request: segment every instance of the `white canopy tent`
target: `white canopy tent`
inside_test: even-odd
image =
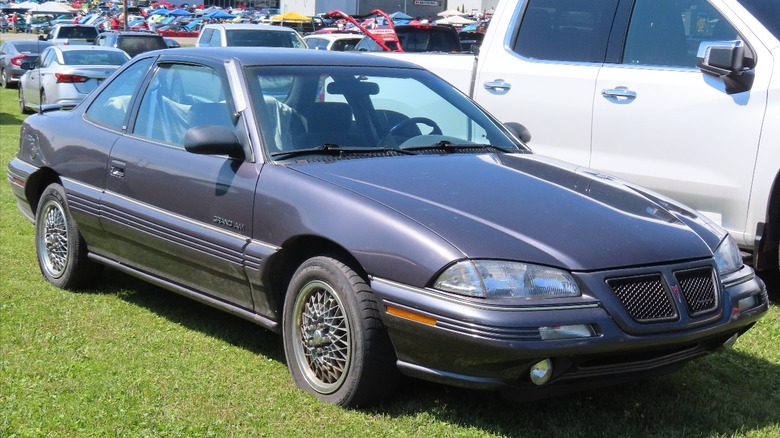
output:
[[[455,9],[449,9],[438,13],[437,15],[441,17],[463,16],[468,15],[469,14],[459,11]]]
[[[60,14],[73,13],[77,11],[76,9],[67,4],[52,1],[39,4],[37,4],[33,7],[29,8],[27,11],[40,14]]]
[[[446,18],[440,19],[435,21],[436,24],[443,25],[453,25],[458,26],[463,25],[474,24],[478,21],[473,20],[460,16],[451,16]]]

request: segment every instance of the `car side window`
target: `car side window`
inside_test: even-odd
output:
[[[159,66],[142,98],[133,132],[135,135],[182,147],[186,130],[195,126],[217,125],[235,128],[229,105],[225,97],[223,79],[211,67],[179,64],[164,64]]]
[[[211,28],[207,28],[202,31],[203,33],[200,38],[201,43],[199,43],[203,46],[208,46],[210,45],[210,41],[213,33],[213,29]]]
[[[138,62],[127,69],[123,73],[104,88],[91,104],[84,114],[86,119],[99,125],[112,129],[119,130],[123,129],[124,123],[131,98],[138,84],[148,70],[152,62],[151,58]]]
[[[695,68],[698,48],[702,41],[733,40],[739,38],[736,29],[716,10],[705,0],[636,0],[628,30],[622,64],[639,65],[651,65]]]
[[[56,57],[56,54],[54,50],[48,50],[45,54],[45,55],[40,58],[39,67],[43,68],[47,67],[53,62]]]
[[[604,62],[608,39],[619,0],[565,0],[561,1],[551,0],[530,0],[524,12],[517,37],[514,42],[513,50],[520,55],[530,59],[573,62]]]
[[[219,29],[215,29],[209,41],[209,46],[214,47],[221,47],[222,45],[222,34],[220,30]]]

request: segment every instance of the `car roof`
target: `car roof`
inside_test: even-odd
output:
[[[78,27],[93,28],[97,28],[97,26],[93,25],[80,24],[72,23],[58,23],[54,25],[56,26],[54,27]]]
[[[293,48],[261,47],[184,47],[173,50],[158,50],[144,53],[144,56],[159,55],[166,59],[175,59],[188,58],[194,60],[198,58],[214,61],[221,63],[228,60],[237,59],[244,66],[260,65],[312,65],[367,66],[405,68],[421,70],[423,68],[409,62],[393,58],[375,56],[363,53],[351,52],[304,50]]]
[[[360,34],[352,33],[331,33],[327,34],[323,33],[324,34],[311,34],[304,37],[304,40],[309,39],[318,38],[330,40],[349,39],[362,39],[364,35]]]
[[[120,52],[125,53],[123,50],[116,48],[106,46],[86,45],[56,45],[51,47],[62,52],[79,51],[88,51],[92,50],[97,51],[116,51]]]
[[[207,24],[201,29],[210,28],[223,28],[226,30],[256,30],[279,31],[288,32],[290,31],[295,32],[295,30],[287,27],[264,24],[238,23],[220,23],[218,24]]]
[[[102,32],[107,34],[110,33],[120,35],[128,35],[147,36],[160,37],[161,35],[157,33],[151,31],[135,30],[111,30],[113,31]]]

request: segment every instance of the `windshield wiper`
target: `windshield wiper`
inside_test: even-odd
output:
[[[290,150],[271,153],[271,157],[278,158],[290,158],[298,156],[316,154],[338,155],[353,154],[388,153],[393,152],[409,155],[415,153],[413,152],[390,148],[368,147],[355,147],[343,148],[335,144],[326,143],[317,147]]]
[[[507,153],[511,152],[503,148],[488,144],[478,144],[474,143],[462,144],[456,144],[446,140],[443,140],[431,145],[421,146],[413,146],[401,147],[400,150],[405,151],[441,150],[454,152],[458,150],[475,149],[493,149],[502,152]]]

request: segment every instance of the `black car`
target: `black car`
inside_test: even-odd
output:
[[[45,41],[29,40],[12,40],[4,42],[0,47],[0,85],[4,88],[10,88],[18,83],[19,78],[26,72],[21,66],[25,61],[33,65],[38,58],[41,51],[53,44]]]
[[[765,284],[743,263],[734,240],[719,226],[676,202],[610,176],[534,154],[514,134],[520,127],[500,124],[452,86],[426,70],[404,62],[352,53],[254,47],[250,48],[187,48],[149,52],[136,56],[71,111],[44,111],[23,121],[19,154],[8,164],[8,178],[21,212],[34,222],[38,263],[45,279],[62,288],[75,289],[96,285],[102,266],[119,270],[254,322],[282,336],[287,364],[297,385],[325,401],[348,406],[373,404],[392,394],[400,374],[471,388],[499,390],[508,397],[542,396],[674,371],[690,360],[730,345],[769,309]]]
[[[133,57],[141,53],[154,50],[168,48],[168,45],[165,40],[161,35],[154,32],[138,31],[110,31],[100,33],[95,41],[96,45],[112,47],[118,48],[124,50],[129,56]]]

